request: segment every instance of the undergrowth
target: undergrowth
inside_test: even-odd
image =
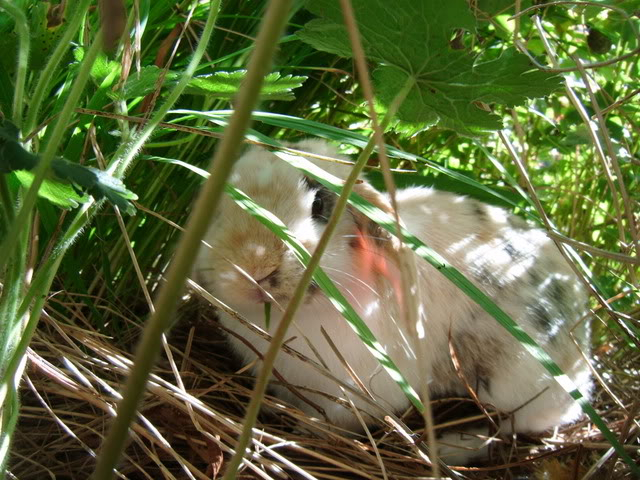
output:
[[[203,2],[104,2],[102,15],[94,2],[0,1],[0,202],[2,433],[0,451],[7,478],[89,478],[132,365],[134,351],[149,317],[211,160],[237,105],[267,2],[221,2]],[[394,28],[386,2],[353,1],[376,94],[376,112],[383,118],[404,84],[411,87],[387,126],[384,136],[396,186],[429,185],[501,206],[540,225],[567,250],[591,293],[592,351],[584,352],[594,367],[598,389],[591,404],[617,442],[617,451],[588,417],[551,435],[519,436],[513,444],[500,445],[486,466],[454,469],[463,478],[631,478],[638,455],[639,367],[638,302],[640,156],[638,2],[559,2],[549,5],[505,1],[450,3],[426,20],[413,12],[403,31]],[[246,366],[234,360],[217,325],[208,294],[194,285],[186,292],[149,383],[117,471],[120,478],[213,478],[228,466],[242,428],[244,407],[254,397]],[[270,145],[311,136],[330,140],[355,159],[373,136],[372,116],[341,21],[339,2],[295,2],[263,85],[245,142]],[[425,478],[432,473],[422,442],[424,421],[413,409],[401,417],[406,426],[379,422],[372,438],[337,433],[268,395],[239,478]],[[433,399],[435,429],[464,420],[468,399]],[[374,185],[384,190],[379,153],[370,156],[364,169]],[[430,78],[412,67],[427,52],[447,52],[423,64],[440,73]],[[417,32],[421,21],[434,29]],[[200,39],[213,26],[209,42]],[[110,43],[103,46],[100,26]],[[295,355],[285,346],[281,355]]]

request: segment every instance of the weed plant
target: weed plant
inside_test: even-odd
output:
[[[383,153],[375,143],[373,115],[379,116],[395,186],[428,185],[502,206],[546,229],[564,249],[591,292],[592,351],[583,352],[593,365],[598,390],[584,420],[550,436],[520,438],[481,468],[446,470],[442,474],[475,478],[630,478],[638,473],[639,352],[638,317],[640,148],[640,39],[637,0],[618,2],[450,2],[436,9],[429,2],[352,0],[370,75],[364,72],[342,21],[341,1],[291,2],[283,33],[273,26],[275,54],[254,40],[269,29],[264,21],[269,2],[196,1],[50,2],[0,0],[0,337],[1,467],[8,478],[89,478],[134,364],[134,353],[146,324],[165,314],[155,333],[161,354],[144,391],[145,377],[134,377],[143,396],[126,442],[117,442],[125,457],[116,467],[120,478],[215,478],[231,466],[251,398],[259,404],[244,366],[232,360],[208,302],[217,303],[196,285],[183,291],[181,281],[167,283],[169,266],[201,192],[214,154],[224,134],[230,152],[238,151],[232,139],[277,148],[280,142],[308,137],[326,138],[357,159],[375,186],[385,190]],[[267,394],[263,403],[271,408],[258,421],[238,478],[424,478],[434,473],[417,438],[423,433],[422,402],[414,396],[415,410],[401,417],[405,426],[380,424],[368,438],[333,432]],[[446,267],[444,274],[497,318],[496,328],[515,328],[481,291]],[[447,411],[465,400],[440,398],[430,403],[437,430],[448,420]],[[276,231],[279,227],[231,185],[225,190]],[[162,288],[183,300],[176,315],[170,307],[157,312]],[[224,187],[223,167],[238,157],[235,153],[214,161],[212,180]],[[237,120],[242,107],[254,110],[248,131]],[[375,113],[363,85],[363,75],[373,78]],[[394,221],[369,210],[376,221],[395,231]],[[556,368],[535,345],[531,350],[557,375]],[[440,262],[437,253],[421,249],[424,261]],[[271,73],[251,81],[261,62]],[[403,232],[409,248],[420,248],[420,241]],[[351,317],[364,340],[372,342],[363,325]],[[327,183],[322,171],[309,173]],[[160,336],[171,323],[172,334]],[[302,262],[314,261],[302,251]]]

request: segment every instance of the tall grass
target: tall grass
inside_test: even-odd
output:
[[[112,59],[101,51],[99,14],[87,0],[67,5],[62,26],[53,26],[36,3],[0,1],[6,15],[0,25],[15,53],[0,86],[14,95],[0,98],[1,113],[19,127],[24,148],[42,156],[29,187],[14,174],[2,174],[1,247],[2,289],[0,300],[2,434],[0,441],[1,466],[21,478],[35,478],[47,470],[64,472],[64,460],[32,458],[34,428],[29,416],[60,426],[60,433],[50,431],[50,440],[67,438],[85,455],[95,455],[104,433],[103,427],[82,428],[74,414],[88,415],[85,407],[72,408],[63,398],[79,396],[96,420],[110,417],[131,362],[126,358],[140,335],[139,327],[152,312],[143,292],[154,291],[168,278],[167,267],[202,180],[193,171],[206,166],[225,128],[240,136],[243,130],[229,124],[228,98],[184,92],[192,76],[242,68],[247,65],[264,11],[264,3],[138,2],[128,5],[128,30]],[[505,112],[505,130],[482,140],[470,140],[437,127],[412,129],[394,123],[386,133],[388,152],[398,186],[415,182],[478,197],[540,221],[558,241],[576,251],[574,260],[594,295],[594,367],[601,376],[601,395],[597,399],[603,430],[612,429],[620,442],[615,453],[629,462],[638,409],[633,392],[638,346],[638,227],[638,111],[633,102],[638,90],[637,55],[624,57],[638,47],[635,21],[627,15],[617,36],[603,15],[591,17],[591,28],[605,31],[619,60],[592,69],[587,64],[602,61],[602,55],[586,47],[590,32],[582,28],[585,9],[561,5],[552,7],[527,30],[499,15],[480,27],[485,49],[514,40],[531,54],[546,54],[552,67],[566,72],[566,91]],[[372,138],[371,116],[349,61],[314,50],[290,35],[311,16],[295,2],[273,64],[275,72],[309,76],[290,103],[263,98],[247,140],[269,142],[308,135],[328,138],[354,154]],[[173,373],[155,370],[151,390],[201,436],[200,446],[169,441],[163,434],[181,430],[144,417],[133,423],[133,447],[127,449],[124,471],[148,470],[130,454],[142,452],[167,479],[172,469],[150,446],[161,446],[188,478],[205,478],[204,471],[180,452],[210,452],[201,456],[209,467],[225,452],[237,450],[238,426],[225,406],[188,388],[181,377],[192,361],[200,375],[215,375],[203,365],[208,359],[189,356],[193,336],[183,345],[164,344],[164,358]],[[76,210],[62,210],[36,195],[40,184],[53,185],[49,165],[56,155],[124,177],[128,188],[138,195],[136,215],[124,218],[125,237],[113,206],[88,196]],[[345,473],[347,463],[325,457],[321,447],[297,437],[291,450],[308,457],[297,466],[294,455],[282,455],[267,447],[272,463],[257,456],[242,460],[244,468],[266,479],[282,468],[305,475],[322,473],[307,462],[310,457]],[[381,451],[388,469],[408,478],[411,474],[393,462],[395,448],[416,463],[414,474],[424,475],[421,448],[408,443]],[[593,476],[634,468],[613,463],[610,450],[597,459],[584,459],[580,472]],[[276,427],[262,439],[244,437],[257,449],[285,441],[287,432]],[[224,395],[250,397],[239,385],[215,372],[219,381],[233,386]],[[178,74],[178,80],[161,84],[162,74],[149,75],[151,65]],[[165,316],[154,336],[159,341],[173,309],[158,301]],[[118,95],[137,81],[151,86],[130,97]],[[379,470],[363,462],[352,469],[377,477]],[[101,478],[107,478],[117,456],[101,464]],[[146,396],[140,410],[152,415],[155,401]],[[374,181],[383,186],[378,165],[370,165]],[[144,381],[136,376],[131,384],[142,395]],[[126,422],[113,442],[123,446]],[[178,299],[179,281],[166,287]],[[20,421],[19,389],[26,393]],[[39,68],[29,69],[41,56],[46,60]],[[349,448],[359,448],[350,440],[340,439]],[[11,458],[11,436],[17,439]],[[179,352],[182,366],[172,357]],[[237,155],[231,148],[227,160]]]

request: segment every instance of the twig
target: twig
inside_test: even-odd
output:
[[[579,59],[574,57],[574,60],[578,66],[591,101],[591,105],[595,113],[599,126],[599,131],[602,135],[606,144],[610,159],[625,209],[628,227],[635,246],[636,256],[640,254],[640,242],[637,229],[633,215],[634,211],[624,182],[624,177],[620,168],[618,158],[597,100],[585,71]],[[610,189],[613,181],[609,172],[606,158],[602,157],[601,159],[607,175],[607,179],[610,184]],[[630,266],[629,270],[630,278],[635,285],[638,285],[635,269]],[[612,194],[617,193],[612,188]],[[620,223],[621,218],[617,219]],[[623,229],[622,225],[618,226]]]
[[[213,165],[221,172],[218,178],[212,176],[213,181],[207,182],[197,204],[168,275],[169,284],[163,286],[158,300],[156,313],[150,319],[137,350],[136,361],[126,386],[123,398],[118,407],[118,414],[101,449],[94,475],[95,480],[106,480],[112,477],[112,471],[120,456],[127,434],[129,425],[135,415],[137,405],[146,387],[146,380],[159,352],[161,338],[174,311],[182,286],[195,257],[198,243],[204,234],[209,216],[209,208],[217,203],[227,176],[235,158],[233,154],[234,142],[232,138],[223,142],[216,158],[220,157],[221,152],[227,155]],[[220,2],[212,0],[207,20],[200,43],[179,85],[187,82],[205,50],[218,14]],[[123,158],[116,157],[113,167],[125,168],[135,153],[126,146],[123,151]],[[137,140],[144,143],[144,133],[155,126],[153,119]],[[174,92],[169,97],[177,97],[181,92]],[[239,128],[239,135],[243,136],[244,128]],[[250,106],[246,113],[247,121],[250,114]],[[159,111],[170,108],[170,103]]]
[[[431,368],[429,357],[424,350],[424,341],[418,333],[419,328],[426,330],[425,325],[426,319],[419,313],[418,306],[421,302],[421,293],[419,287],[416,258],[412,250],[404,244],[396,196],[396,188],[386,150],[384,136],[390,117],[386,117],[384,124],[379,124],[376,112],[372,85],[368,69],[364,50],[354,12],[350,0],[341,0],[340,2],[346,26],[350,41],[358,77],[366,100],[374,134],[374,139],[378,148],[379,159],[385,185],[388,192],[393,212],[397,235],[400,245],[398,256],[402,294],[404,299],[412,299],[405,302],[402,309],[404,323],[415,338],[416,362],[429,372]],[[423,382],[418,388],[424,408],[422,414],[426,425],[429,454],[432,464],[435,478],[440,476],[440,465],[438,461],[437,444],[434,427],[433,415],[431,409],[430,394],[427,382]],[[398,109],[414,85],[414,81],[410,76],[405,87],[401,89],[394,100],[394,104],[388,111]]]

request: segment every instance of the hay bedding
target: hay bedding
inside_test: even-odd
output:
[[[131,351],[141,330],[138,325],[101,300],[95,300],[99,310],[126,324],[121,338],[113,339],[98,332],[92,325],[88,312],[79,299],[62,293],[51,300],[56,304],[41,319],[40,327],[28,353],[29,363],[22,386],[22,414],[13,446],[11,473],[17,479],[86,479],[91,475],[97,450],[114,410],[114,405],[131,361]],[[243,409],[251,394],[251,380],[230,353],[209,307],[202,309],[202,301],[186,305],[156,367],[120,468],[120,479],[209,479],[219,477],[239,435]],[[253,479],[385,479],[431,479],[431,469],[416,444],[420,438],[421,419],[412,411],[401,417],[411,431],[400,434],[391,426],[382,424],[371,432],[376,446],[365,436],[352,436],[325,429],[322,420],[309,420],[300,411],[268,396],[266,410],[259,419],[251,454],[238,478]],[[587,420],[544,438],[519,435],[515,442],[496,445],[490,463],[474,468],[455,468],[464,478],[529,478],[550,480],[571,479],[631,478],[625,465],[606,454],[608,449],[599,433]],[[638,401],[633,401],[633,392],[639,392],[640,380],[632,365],[638,365],[638,352],[628,355],[623,343],[599,348],[595,353],[598,370],[605,375],[610,393],[599,387],[595,403],[611,429],[627,442],[630,453],[637,455],[637,425]],[[440,426],[459,423],[469,409],[468,399],[440,399],[434,402],[435,422]],[[610,459],[601,467],[597,463],[604,458]]]

